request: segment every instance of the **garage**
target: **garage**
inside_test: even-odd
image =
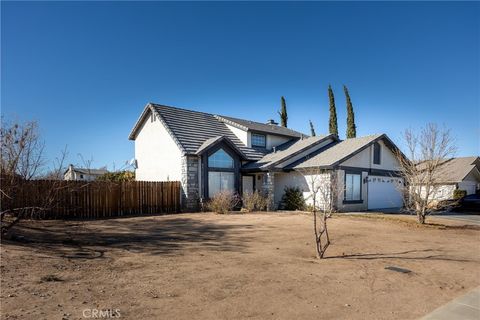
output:
[[[401,178],[380,176],[368,176],[367,180],[368,182],[368,201],[367,205],[369,210],[376,209],[395,208],[399,208],[403,206],[403,199],[401,189],[403,181]]]

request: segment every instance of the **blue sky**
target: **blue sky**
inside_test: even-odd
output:
[[[287,98],[290,128],[308,133],[308,119],[313,121],[319,134],[328,131],[328,83],[334,88],[341,138],[345,135],[345,102],[342,85],[348,86],[354,107],[358,134],[386,133],[402,147],[400,132],[409,127],[417,128],[431,121],[450,127],[457,140],[459,156],[480,154],[479,108],[480,3],[424,2],[387,3],[379,2],[266,2],[260,3],[114,2],[1,2],[1,104],[3,116],[38,120],[47,144],[47,156],[52,160],[67,144],[71,163],[80,163],[79,153],[94,160],[93,167],[116,164],[117,168],[134,156],[134,145],[127,137],[145,104],[149,101],[260,121],[275,117],[282,95]]]

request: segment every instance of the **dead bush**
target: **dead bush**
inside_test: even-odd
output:
[[[243,196],[242,203],[242,207],[246,212],[261,211],[266,211],[267,209],[268,204],[269,200],[268,198],[257,191],[253,192],[246,192]]]
[[[225,191],[227,190],[219,192],[213,197],[208,201],[206,206],[208,210],[217,213],[222,214],[226,214],[233,210],[233,209],[239,205],[240,201],[240,197],[235,193],[231,191]]]
[[[40,282],[59,282],[64,281],[56,275],[50,274],[41,277]]]

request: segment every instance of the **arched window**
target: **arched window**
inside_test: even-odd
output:
[[[377,142],[375,142],[374,145],[374,154],[373,163],[379,165],[381,164],[381,147],[379,143]]]
[[[234,167],[234,162],[232,157],[226,152],[222,149],[219,149],[219,150],[212,154],[208,159],[208,166],[212,168],[222,168],[233,169]]]
[[[223,149],[220,149],[208,157],[208,195],[211,199],[217,192],[228,190],[234,192],[235,190],[235,183],[234,162],[233,158]]]

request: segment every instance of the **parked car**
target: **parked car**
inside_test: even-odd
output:
[[[459,201],[459,205],[457,209],[459,211],[471,212],[473,213],[480,214],[480,194],[472,194],[464,197]]]

